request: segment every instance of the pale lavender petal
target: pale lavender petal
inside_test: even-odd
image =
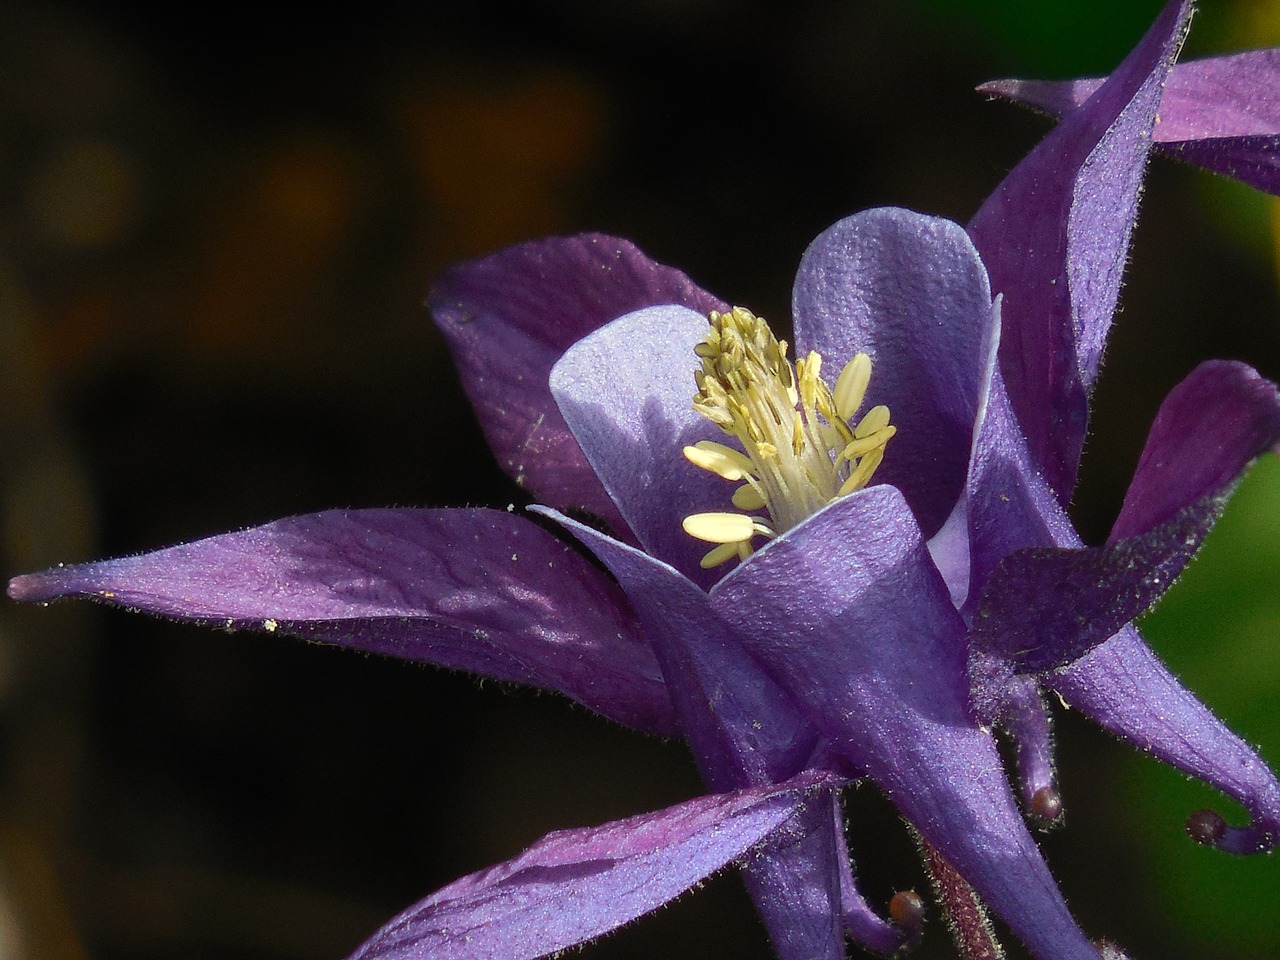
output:
[[[1280,399],[1275,386],[1242,363],[1215,361],[1203,364],[1166,397],[1154,424],[1123,508],[1107,544],[1100,548],[1037,548],[1016,550],[1005,557],[987,582],[973,622],[973,640],[981,649],[1000,653],[1024,671],[1043,671],[1065,665],[1104,641],[1158,600],[1197,550],[1214,523],[1238,477],[1256,456],[1280,442]]]
[[[1040,960],[1097,960],[1098,952],[1075,925],[1011,794],[994,741],[970,719],[967,693],[964,627],[930,558],[907,504],[893,487],[879,486],[842,498],[769,544],[729,574],[711,592],[716,609],[741,632],[743,640],[802,705],[834,747],[875,781],[926,839],[937,846]]]
[[[929,537],[941,527],[961,494],[978,402],[992,300],[985,270],[964,229],[949,221],[890,207],[858,213],[830,227],[811,244],[800,263],[793,296],[797,358],[814,349],[822,355],[827,376],[833,379],[857,351],[867,352],[875,363],[865,406],[887,404],[897,429],[876,479],[900,488]]]
[[[1149,529],[1202,499],[1229,490],[1253,458],[1280,442],[1280,396],[1275,385],[1241,362],[1211,361],[1202,364],[1168,394],[1155,418],[1124,504],[1108,540],[1114,542]]]
[[[1252,816],[1250,827],[1228,827],[1215,845],[1230,852],[1244,854],[1270,850],[1280,837],[1280,782],[1253,750],[1228,729],[1160,663],[1132,626],[1127,626],[1115,636],[1046,681],[1068,705],[1149,754],[1217,788],[1240,803]]]
[[[128,609],[233,629],[268,630],[557,690],[607,716],[638,729],[665,734],[675,732],[675,720],[657,663],[624,596],[614,583],[570,548],[522,517],[496,510],[329,510],[138,556],[58,568],[12,580],[8,591],[14,599],[39,602],[78,595]]]
[[[1032,461],[1064,505],[1073,487],[1087,420],[1087,393],[1093,382],[1114,311],[1162,88],[1186,29],[1190,0],[1174,0],[1108,81],[1082,108],[1073,112],[1007,176],[970,223],[969,230],[990,274],[992,290],[1005,298],[1001,364],[1013,407],[1027,435]]]
[[[691,464],[682,453],[683,447],[704,439],[724,440],[722,432],[693,410],[694,372],[699,364],[693,348],[707,336],[708,318],[685,307],[671,306],[643,309],[611,323],[570,347],[551,372],[551,390],[578,444],[645,550],[705,586],[718,576],[698,564],[708,545],[685,534],[680,521],[691,513],[728,509],[731,489],[722,479]]]
[[[702,313],[726,306],[674,269],[653,262],[628,241],[598,234],[533,241],[451,268],[434,283],[427,304],[449,343],[463,384],[502,467],[543,502],[562,508],[585,508],[609,522],[621,537],[628,533],[571,436],[549,391],[548,376],[553,365],[571,344],[619,316],[653,304],[682,304]]]
[[[829,778],[806,774],[784,784],[704,797],[656,812],[594,827],[551,833],[514,859],[460,879],[406,910],[376,933],[353,954],[350,960],[533,960],[591,940],[663,905],[744,854],[833,785]]]

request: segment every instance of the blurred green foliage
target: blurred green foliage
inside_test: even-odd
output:
[[[977,26],[988,40],[1003,47],[1013,58],[1013,66],[1031,76],[1048,78],[1107,73],[1119,62],[1150,23],[1161,6],[1149,0],[1060,0],[1050,3],[1026,2],[1022,0],[916,0],[921,7]]]

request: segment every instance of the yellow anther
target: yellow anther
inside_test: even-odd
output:
[[[839,416],[846,420],[850,420],[861,406],[869,384],[872,366],[869,356],[864,353],[858,353],[845,365],[838,378],[833,392],[836,410]]]
[[[865,486],[876,469],[883,460],[884,448],[879,447],[862,457],[861,459],[840,488],[838,496],[844,496]]]
[[[703,513],[685,518],[683,527],[689,535],[718,545],[701,560],[705,568],[751,555],[753,537],[772,537],[798,524],[834,499],[866,486],[883,457],[885,445],[894,434],[886,406],[873,407],[853,428],[851,421],[861,406],[868,387],[872,364],[867,354],[857,354],[843,369],[833,390],[821,379],[822,357],[813,351],[793,364],[787,359],[787,344],[775,338],[766,323],[741,307],[725,313],[710,313],[708,336],[694,349],[701,366],[695,373],[694,409],[739,442],[742,451],[706,440],[685,449],[685,456],[696,465],[731,481],[746,481],[732,494],[733,505],[745,513]],[[766,510],[768,519],[746,514]]]
[[[684,447],[683,453],[690,462],[729,481],[740,481],[752,473],[752,464],[742,453],[724,445],[710,441],[699,441],[696,445]]]
[[[747,515],[727,512],[708,512],[687,516],[682,523],[683,529],[691,536],[707,542],[723,544],[749,540],[755,533],[756,521]]]
[[[744,511],[754,511],[764,509],[767,503],[760,491],[750,482],[739,487],[734,493],[731,498],[733,505]]]
[[[750,556],[752,549],[749,543],[730,543],[717,546],[703,556],[700,561],[700,566],[705,569],[711,569],[721,565],[735,558],[743,560]]]
[[[889,425],[890,413],[887,406],[880,405],[870,409],[859,422],[853,433],[856,438],[861,438],[881,430]]]
[[[866,435],[859,437],[845,447],[841,454],[842,459],[852,460],[860,456],[864,456],[877,448],[883,447],[896,433],[896,427],[891,425]]]

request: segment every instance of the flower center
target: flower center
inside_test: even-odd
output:
[[[820,377],[822,359],[815,351],[792,364],[787,358],[787,343],[777,340],[766,323],[741,306],[726,313],[711,312],[708,336],[694,348],[702,366],[695,373],[694,409],[736,440],[740,449],[707,440],[684,448],[684,455],[694,464],[739,485],[731,500],[741,512],[696,513],[685,518],[682,525],[688,535],[718,545],[702,558],[702,567],[709,568],[750,556],[755,536],[771,538],[791,528],[835,499],[866,486],[882,459],[886,444],[896,431],[886,406],[875,406],[851,426],[865,396],[873,364],[867,354],[859,353],[843,368],[832,389]],[[763,510],[768,516],[751,515]]]

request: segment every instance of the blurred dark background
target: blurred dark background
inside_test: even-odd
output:
[[[137,551],[330,506],[506,504],[522,496],[495,468],[421,303],[430,277],[450,262],[541,234],[597,229],[623,235],[732,301],[785,321],[792,271],[809,239],[840,215],[892,203],[964,221],[1048,124],[970,92],[984,78],[1107,73],[1157,14],[1157,0],[802,0],[783,6],[753,0],[530,0],[524,4],[367,2],[322,15],[309,8],[17,2],[0,7],[0,527],[4,574]],[[342,957],[391,914],[455,877],[514,855],[543,832],[640,813],[702,792],[682,747],[636,736],[554,697],[277,637],[219,634],[77,605],[0,609],[0,959],[286,960]],[[1120,318],[1103,378],[1075,514],[1088,540],[1105,537],[1159,399],[1203,357],[1239,357],[1280,378],[1280,333],[1272,202],[1193,170],[1153,165]],[[1151,959],[1280,956],[1280,862],[1236,860],[1195,846],[1181,833],[1186,813],[1219,800],[1068,715],[1058,721],[1068,822],[1043,845],[1084,928]],[[1258,469],[1199,561],[1147,627],[1156,648],[1268,759],[1280,762],[1279,469]],[[770,950],[736,878],[730,874],[583,952],[585,958],[766,958]],[[924,887],[913,850],[889,807],[868,787],[848,795],[852,842],[867,896],[883,906],[896,888]],[[1280,43],[1280,4],[1208,0],[1195,26],[1192,54]],[[937,912],[920,958],[954,956]]]

